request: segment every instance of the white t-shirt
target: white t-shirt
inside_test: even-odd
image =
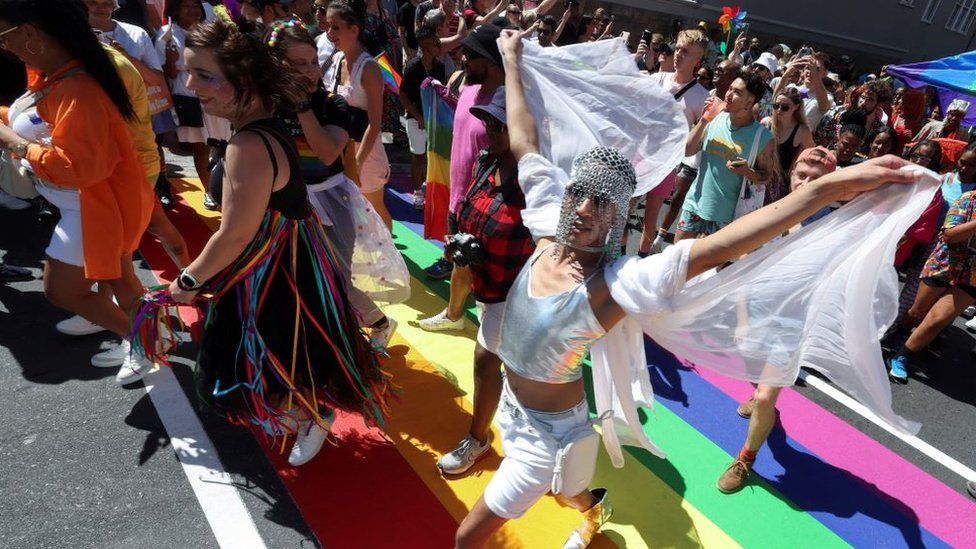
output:
[[[326,82],[326,76],[329,71],[331,65],[332,57],[336,49],[334,44],[328,39],[326,33],[322,32],[316,39],[318,62],[322,70],[323,76],[323,82]]]
[[[128,55],[138,60],[149,68],[162,71],[162,62],[151,39],[146,31],[137,26],[122,22],[112,20],[115,24],[114,30],[107,32],[102,32],[105,42],[115,41],[122,45]]]
[[[683,94],[678,100],[682,105],[688,124],[689,130],[700,120],[703,114],[705,102],[710,95],[709,91],[697,82]],[[680,84],[675,81],[675,73],[654,73],[650,77],[654,83],[662,87],[674,96],[688,83]],[[684,158],[683,163],[691,167],[698,167],[700,160],[700,152],[698,154]]]
[[[174,95],[196,97],[195,93],[188,89],[187,85],[189,74],[186,69],[184,57],[184,49],[187,36],[186,31],[174,22],[163,26],[160,30],[159,35],[156,41],[156,51],[160,59],[164,61],[166,57],[166,51],[169,41],[172,41],[179,55],[175,63],[178,73],[176,79],[167,79],[170,86],[171,93]]]
[[[796,88],[803,98],[804,113],[807,119],[808,127],[812,130],[816,129],[826,112],[833,108],[834,104],[833,97],[828,91],[827,96],[829,104],[827,109],[822,111],[820,110],[815,92],[804,86],[797,86],[791,83],[788,87]]]

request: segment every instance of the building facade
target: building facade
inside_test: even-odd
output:
[[[835,55],[852,55],[861,70],[871,70],[885,63],[903,63],[928,60],[972,50],[976,45],[973,40],[976,27],[976,0],[826,0],[808,1],[784,0],[650,0],[584,1],[585,11],[591,11],[602,5],[615,15],[615,29],[630,31],[635,42],[644,28],[669,36],[675,19],[680,19],[687,29],[704,20],[711,27],[715,27],[723,5],[738,4],[748,12],[749,34],[759,37],[765,46],[782,42],[795,48],[807,44]]]

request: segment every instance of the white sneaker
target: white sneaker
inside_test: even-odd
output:
[[[372,329],[370,333],[370,345],[373,350],[380,353],[385,352],[390,340],[398,325],[396,320],[391,317],[387,317],[387,322],[385,327]]]
[[[962,316],[965,318],[970,319],[976,317],[976,306],[969,306],[963,311]]]
[[[422,319],[418,321],[418,326],[424,330],[429,332],[452,331],[464,331],[464,323],[463,316],[454,321],[448,318],[446,309],[431,318]]]
[[[976,331],[976,318],[973,318],[965,323],[966,328],[973,331]]]
[[[141,380],[155,368],[155,364],[151,361],[142,356],[129,355],[126,359],[116,376],[116,381],[119,385],[123,386],[131,384]]]
[[[296,440],[293,446],[288,459],[290,465],[295,466],[303,465],[315,457],[320,450],[328,436],[329,431],[323,428],[316,423],[311,421],[300,422]],[[330,426],[334,417],[330,411],[329,415],[323,418]]]
[[[441,457],[436,466],[444,473],[453,475],[462,474],[472,467],[478,460],[486,455],[491,446],[491,434],[486,442],[482,443],[476,440],[472,435],[468,434],[453,451]]]
[[[127,340],[123,340],[122,342],[114,347],[96,354],[91,358],[91,365],[95,367],[106,368],[118,367],[123,364],[129,355],[131,347]]]
[[[0,208],[11,210],[24,210],[30,208],[31,204],[30,202],[19,198],[1,189],[0,190]]]
[[[63,334],[71,336],[83,336],[98,333],[106,330],[106,329],[78,315],[72,317],[57,323],[55,327],[57,331]]]

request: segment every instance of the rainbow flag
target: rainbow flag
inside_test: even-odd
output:
[[[402,80],[402,76],[397,72],[385,51],[375,58],[380,67],[383,76],[384,82],[393,94],[399,94],[399,90]]]
[[[888,74],[900,79],[913,89],[931,85],[937,89],[939,103],[944,113],[951,102],[957,98],[972,102],[976,96],[976,50],[947,57],[922,62],[900,65],[889,65]],[[970,108],[962,122],[963,126],[976,125],[976,109]]]
[[[450,163],[453,134],[454,115],[456,102],[451,96],[446,86],[431,78],[427,78],[421,85],[421,98],[427,137],[427,177],[426,204],[424,212],[424,238],[429,239],[442,240],[447,233],[447,219],[450,189]]]

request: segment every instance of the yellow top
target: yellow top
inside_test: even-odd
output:
[[[147,93],[144,80],[138,69],[131,63],[125,55],[109,45],[103,45],[124,84],[134,111],[136,115],[135,119],[126,121],[129,131],[131,135],[140,161],[144,168],[148,180],[154,181],[160,170],[160,161],[154,132],[152,126]]]

